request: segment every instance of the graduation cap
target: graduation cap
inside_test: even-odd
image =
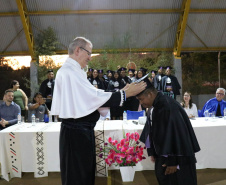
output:
[[[150,72],[141,78],[135,81],[135,83],[140,83],[138,82],[144,81],[146,84],[147,85],[145,89],[140,93],[135,96],[139,96],[141,94],[147,89],[151,87],[155,87],[153,85],[148,78],[148,76],[149,76],[151,72]]]
[[[111,70],[107,70],[107,74],[112,73],[113,75],[113,71]]]
[[[90,69],[87,71],[92,72],[93,72],[93,69],[92,68],[88,68]]]
[[[158,66],[158,69],[163,69],[165,67],[161,66]]]
[[[172,67],[170,66],[166,66],[165,69],[170,69],[171,71]]]
[[[135,71],[135,69],[131,69],[127,70],[130,72],[130,71],[134,73]]]
[[[51,69],[47,71],[47,74],[51,72],[53,72],[53,70]]]
[[[124,67],[122,67],[117,70],[119,71],[126,71],[128,69]]]
[[[152,70],[151,73],[155,73],[156,75],[157,71],[156,70]]]
[[[138,70],[144,71],[142,72],[146,73],[147,71],[148,70],[142,67]]]
[[[98,71],[97,69],[98,73],[103,73],[103,69],[98,69]]]

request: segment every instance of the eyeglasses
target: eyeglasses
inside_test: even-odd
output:
[[[223,96],[225,94],[221,93],[215,93],[218,95]]]
[[[87,52],[88,56],[91,56],[92,53],[85,49],[86,48],[81,47],[79,48]]]

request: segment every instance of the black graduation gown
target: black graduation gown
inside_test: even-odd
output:
[[[108,86],[107,91],[112,92],[122,89],[124,87],[124,83],[121,78],[116,79],[112,78],[114,79],[110,80]],[[124,111],[123,107],[118,106],[116,107],[111,107],[110,109],[111,117],[121,117],[123,113],[123,109]]]
[[[191,124],[189,119],[186,113],[179,103],[175,100],[165,95],[160,92],[159,91],[153,103],[154,108],[152,114],[152,124],[149,124],[148,121],[146,123],[142,133],[140,139],[144,144],[149,134],[149,139],[151,146],[148,150],[148,155],[153,156],[159,156],[168,155],[174,157],[168,157],[168,165],[175,165],[179,164],[180,165],[189,162],[190,160],[183,157],[194,157],[194,153],[198,152],[200,149],[198,142]]]
[[[97,88],[100,89],[106,90],[105,86],[103,82],[104,81],[101,81],[98,77],[96,78],[90,77],[92,78],[88,78],[88,79],[92,85],[94,85],[94,81],[96,81]]]
[[[97,110],[92,113],[86,116],[76,119],[63,119],[62,122],[60,134],[60,161],[61,175],[62,185],[94,185],[95,181],[96,156],[95,145],[94,127],[100,116],[99,112]],[[120,92],[114,92],[110,98],[102,107],[106,107],[115,106],[119,105],[121,100],[121,96]]]
[[[180,95],[180,91],[178,91],[182,88],[181,87],[176,77],[171,75],[167,76],[164,76],[162,79],[162,88],[163,92],[167,92],[166,89],[166,81],[168,77],[171,79],[171,83],[173,92],[175,96],[178,95]]]
[[[39,92],[41,92],[43,97],[46,98],[47,98],[48,95],[51,95],[53,98],[53,91],[55,82],[54,79],[52,80],[47,79],[43,81],[40,86]],[[51,109],[52,100],[51,99],[47,99],[45,104],[46,104],[49,110]],[[46,85],[50,82],[51,83],[50,87],[51,87],[50,89],[48,85]]]
[[[154,81],[154,86],[158,91],[162,91],[163,90],[162,87],[162,78],[166,75],[161,74],[157,74],[154,78],[153,83]],[[161,76],[161,80],[159,82],[159,76]]]
[[[123,77],[122,76],[122,80],[124,83],[124,87],[128,82],[130,84],[131,83],[131,79],[127,76]]]

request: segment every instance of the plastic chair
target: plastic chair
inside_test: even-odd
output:
[[[127,110],[127,120],[138,120],[138,118],[144,116],[145,111],[144,110],[142,111],[131,111]]]
[[[203,117],[201,113],[201,110],[198,110],[198,117]]]

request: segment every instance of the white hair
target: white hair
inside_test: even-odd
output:
[[[85,48],[88,43],[92,49],[93,46],[90,40],[89,40],[84,37],[76,37],[69,45],[68,50],[68,54],[71,55],[73,54],[75,49],[77,46]]]
[[[224,92],[224,96],[225,94],[225,89],[223,88],[218,88],[216,91],[216,93],[221,90]]]

